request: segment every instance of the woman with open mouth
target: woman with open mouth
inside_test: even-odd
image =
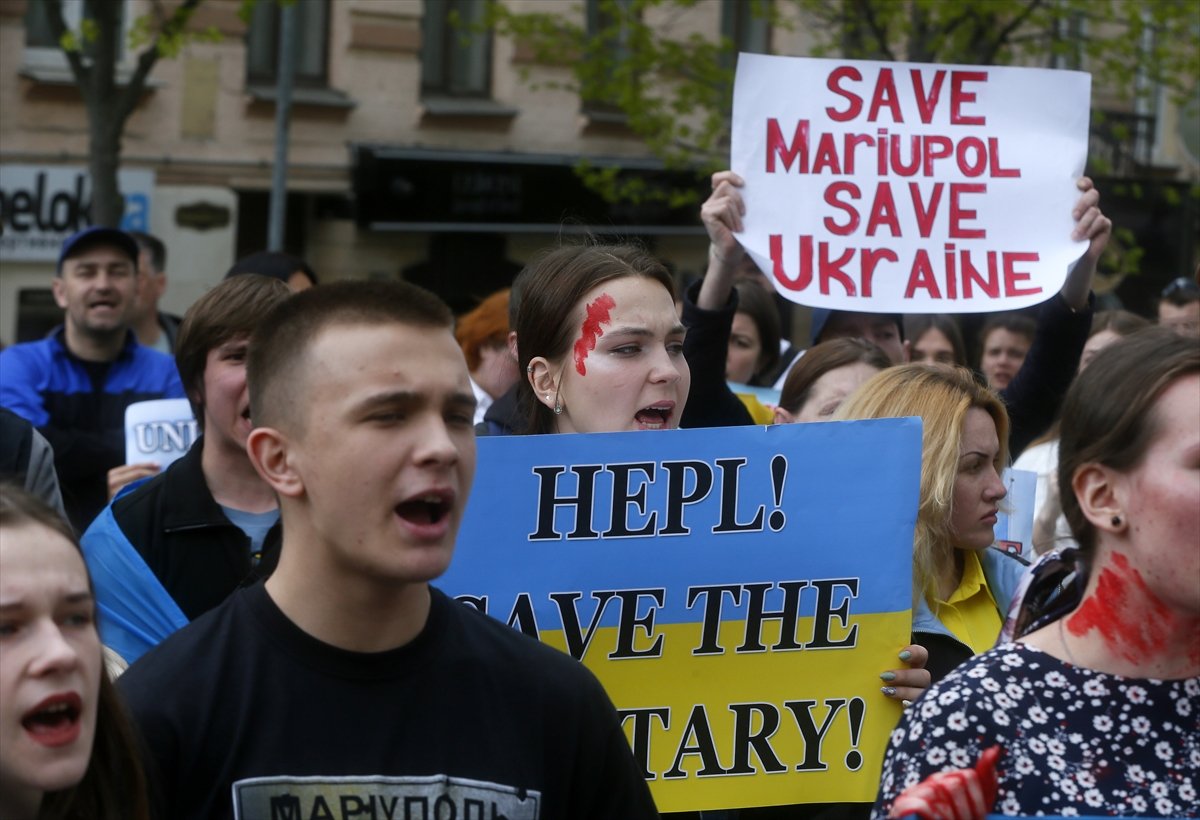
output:
[[[519,391],[529,433],[601,432],[676,429],[689,393],[690,372],[683,354],[684,328],[675,310],[673,281],[664,266],[644,250],[624,245],[580,245],[555,248],[541,256],[522,273],[521,298],[516,327],[519,361],[527,376]]]
[[[136,745],[113,687],[104,670],[103,652],[96,628],[93,589],[76,538],[65,521],[38,500],[12,485],[0,486],[0,817],[10,820],[33,818],[141,819],[148,817],[144,777],[138,767]]]

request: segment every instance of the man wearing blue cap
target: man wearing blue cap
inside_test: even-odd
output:
[[[137,293],[137,243],[123,231],[93,226],[70,236],[63,244],[52,285],[55,301],[65,312],[65,322],[45,339],[13,346],[0,353],[0,404],[32,422],[52,445],[66,510],[73,525],[82,532],[107,501],[107,470],[124,462],[124,415],[127,405],[151,399],[185,397],[172,358],[139,345],[128,324]]]

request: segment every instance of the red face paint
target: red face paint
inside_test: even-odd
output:
[[[1177,615],[1172,609],[1160,601],[1148,587],[1138,571],[1130,566],[1124,554],[1113,552],[1110,566],[1100,573],[1096,589],[1067,621],[1067,627],[1072,634],[1081,637],[1093,630],[1097,630],[1112,653],[1134,663],[1145,662],[1168,651],[1178,651],[1179,647],[1167,647],[1167,640],[1174,630]],[[1194,660],[1200,651],[1200,644],[1193,643],[1187,650]]]
[[[598,337],[604,334],[601,325],[610,323],[610,311],[615,305],[614,298],[603,292],[598,298],[586,307],[586,316],[581,326],[580,337],[574,344],[574,357],[576,370],[581,376],[586,374],[585,362],[589,352],[595,349]]]

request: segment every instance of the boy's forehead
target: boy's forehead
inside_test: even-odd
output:
[[[335,380],[351,377],[356,373],[390,371],[399,376],[420,377],[429,374],[445,375],[454,378],[457,374],[455,365],[461,365],[463,381],[468,381],[465,360],[449,326],[419,326],[402,322],[341,321],[329,324],[318,332],[308,348],[309,363],[320,365],[315,370],[324,372]]]

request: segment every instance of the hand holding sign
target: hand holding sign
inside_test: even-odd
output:
[[[731,171],[721,171],[712,175],[713,193],[701,207],[701,219],[708,233],[716,262],[732,268],[740,264],[745,254],[735,234],[743,231],[742,216],[745,212],[745,204],[738,189],[744,185],[742,178]]]
[[[1077,188],[1083,192],[1071,213],[1076,221],[1072,236],[1073,240],[1089,240],[1089,248],[1071,270],[1061,291],[1068,305],[1077,312],[1085,308],[1098,262],[1106,246],[1112,230],[1112,221],[1102,213],[1099,206],[1100,195],[1090,178],[1082,177],[1077,182]]]

